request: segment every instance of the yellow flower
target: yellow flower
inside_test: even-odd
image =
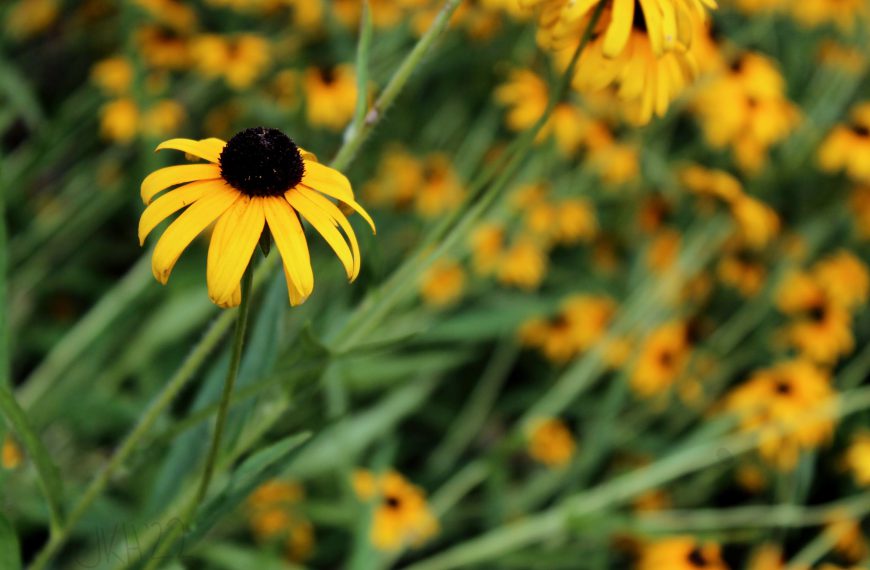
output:
[[[561,420],[549,418],[551,419],[541,419],[533,422],[529,430],[528,441],[528,451],[530,456],[537,461],[551,468],[560,468],[566,466],[570,461],[575,452],[576,445],[573,437],[567,426]]]
[[[860,238],[865,240],[870,239],[870,186],[860,186],[855,188],[850,197],[849,203],[855,226]]]
[[[747,53],[739,57],[730,68],[706,82],[698,91],[693,103],[693,108],[700,121],[707,142],[715,148],[731,147],[734,152],[738,165],[746,171],[757,172],[765,163],[769,148],[787,137],[798,124],[800,117],[798,108],[785,98],[785,81],[773,61],[756,53]]]
[[[158,21],[182,33],[191,31],[196,26],[196,14],[191,7],[175,0],[135,0],[135,3],[144,9]]]
[[[851,472],[857,484],[863,486],[870,486],[870,433],[866,432],[861,432],[854,436],[850,445],[845,454],[844,461],[845,465]]]
[[[749,564],[748,570],[783,570],[785,566],[782,553],[782,549],[779,545],[773,544],[764,544],[754,552]]]
[[[765,246],[778,234],[780,227],[779,215],[771,208],[762,202],[750,196],[744,195],[731,202],[731,212],[737,224],[743,242],[754,248],[761,248]]]
[[[837,125],[824,141],[819,150],[819,159],[822,169],[828,172],[835,172],[844,171],[850,178],[863,183],[870,183],[870,102],[865,102],[854,108],[851,114],[851,121],[849,125]]]
[[[551,320],[533,319],[523,324],[519,335],[521,340],[525,345],[538,348],[550,360],[557,363],[564,363],[578,354],[591,348],[604,337],[616,310],[616,304],[609,297],[593,295],[576,295],[569,298],[564,302],[561,311]]]
[[[534,290],[540,285],[546,275],[548,264],[547,254],[535,240],[521,236],[507,249],[503,253],[498,263],[497,278],[502,284],[526,290]]]
[[[258,487],[248,498],[246,506],[249,524],[256,539],[261,542],[284,540],[287,558],[292,561],[302,561],[309,556],[313,547],[314,537],[312,525],[296,511],[295,505],[304,498],[304,490],[297,483],[280,480],[270,480]]]
[[[598,173],[606,184],[613,185],[620,185],[636,179],[640,173],[640,162],[638,149],[630,144],[617,141],[604,126],[599,124],[594,127],[590,132],[588,163],[592,170]]]
[[[421,294],[424,300],[428,305],[438,308],[442,308],[453,304],[461,297],[465,282],[465,273],[461,265],[453,261],[447,260],[442,260],[429,269],[424,276],[421,288]]]
[[[511,71],[507,81],[495,89],[494,96],[497,102],[509,108],[505,120],[507,127],[513,131],[523,131],[530,128],[542,117],[547,106],[549,97],[546,83],[532,71],[525,69],[516,69]]]
[[[271,62],[270,48],[266,40],[254,34],[241,34],[230,39],[216,34],[204,34],[193,39],[190,49],[191,57],[198,71],[207,77],[221,77],[231,88],[241,90],[251,86],[254,82],[268,67]]]
[[[818,414],[821,407],[831,403],[835,397],[835,391],[831,388],[829,375],[807,360],[797,359],[755,372],[744,384],[733,389],[726,399],[725,408],[739,417],[741,431],[755,433],[760,437],[759,451],[762,457],[783,470],[790,470],[796,465],[800,451],[817,447],[829,439],[834,429],[834,421],[831,417]]]
[[[853,561],[859,561],[864,559],[868,553],[868,546],[863,534],[860,522],[847,512],[835,512],[830,518],[829,522],[825,529],[834,542],[834,550],[839,553],[847,559]]]
[[[126,98],[120,98],[105,104],[101,109],[101,134],[108,139],[121,143],[128,143],[134,139],[139,129],[140,118],[138,108],[132,99]]]
[[[818,59],[823,64],[852,75],[857,75],[862,73],[867,59],[865,55],[858,49],[837,43],[833,41],[826,41],[821,43],[818,54]]]
[[[746,297],[753,297],[760,291],[767,277],[767,270],[752,250],[740,246],[727,251],[719,261],[717,268],[718,277],[725,284],[733,287]]]
[[[176,70],[185,68],[189,65],[191,58],[191,50],[188,40],[157,26],[141,26],[136,33],[136,40],[140,51],[144,59],[150,67],[157,69]]]
[[[59,0],[20,0],[10,8],[6,15],[5,28],[11,38],[27,38],[35,35],[45,30],[56,21],[59,11]]]
[[[314,284],[307,243],[298,215],[304,217],[329,244],[342,262],[351,281],[358,276],[361,258],[355,234],[345,216],[331,198],[350,207],[364,218],[374,230],[372,219],[355,200],[349,181],[341,173],[318,163],[312,155],[298,148],[294,142],[278,130],[259,127],[240,132],[227,142],[217,139],[173,139],[160,144],[157,149],[175,149],[203,159],[208,162],[162,168],[146,177],[141,186],[142,199],[147,206],[139,221],[139,237],[141,244],[158,224],[179,210],[187,208],[164,232],[153,253],[152,267],[155,278],[165,285],[178,258],[197,235],[216,221],[209,248],[207,277],[209,296],[219,307],[237,306],[241,299],[241,278],[264,231],[270,232],[283,259],[291,305],[301,304],[311,294]],[[183,184],[155,199],[165,189]]]
[[[685,371],[689,361],[692,346],[689,325],[681,321],[674,321],[663,325],[652,332],[646,339],[641,347],[632,371],[630,380],[632,388],[640,395],[647,397],[660,393],[670,388]]]
[[[843,30],[850,31],[861,25],[866,25],[867,19],[870,15],[870,7],[865,0],[801,0],[787,2],[792,14],[797,21],[809,27],[817,26],[828,23],[837,23]]]
[[[701,196],[708,196],[716,198],[728,203],[735,201],[742,197],[744,193],[742,185],[734,176],[724,171],[709,169],[696,165],[692,165],[680,170],[680,181],[691,191]]]
[[[127,57],[115,56],[100,61],[95,64],[91,71],[91,79],[103,90],[112,95],[122,95],[128,92],[132,82],[134,73],[132,65]]]
[[[713,543],[700,543],[694,537],[683,536],[659,540],[644,545],[636,570],[728,570],[728,567],[722,559],[720,545]]]
[[[387,28],[395,26],[400,22],[404,14],[403,6],[396,0],[369,0],[373,26],[380,28]],[[332,8],[341,22],[348,27],[358,27],[361,14],[361,3],[357,0],[331,0]],[[303,2],[309,0],[297,0]]]
[[[443,214],[451,210],[460,204],[464,195],[464,189],[448,157],[440,152],[427,157],[423,164],[421,185],[416,189],[416,210],[421,216],[429,218]]]
[[[398,473],[390,471],[382,475],[375,475],[365,471],[357,471],[353,477],[354,487],[360,499],[367,501],[374,499],[377,503],[372,524],[371,539],[376,548],[386,551],[396,551],[408,547],[418,547],[438,533],[438,523],[430,509],[423,491],[410,483]]]
[[[493,223],[486,223],[478,226],[472,234],[471,239],[471,245],[474,269],[481,275],[488,275],[494,271],[503,252],[505,239],[504,230],[500,225]]]
[[[870,292],[870,274],[866,265],[851,252],[842,250],[824,258],[815,264],[812,271],[813,276],[832,301],[848,309],[853,309],[866,303]]]
[[[2,454],[0,464],[4,469],[11,470],[16,469],[21,463],[23,459],[23,455],[21,449],[12,437],[7,434],[3,441],[2,450]]]
[[[305,72],[303,82],[304,90],[306,94],[306,114],[308,122],[312,125],[338,131],[354,116],[357,96],[357,87],[356,76],[352,66],[345,64],[332,67],[309,68]]]
[[[678,257],[682,242],[680,234],[675,230],[666,228],[655,235],[651,244],[647,252],[647,262],[650,268],[657,273],[662,273],[670,269],[676,261]]]
[[[153,106],[146,110],[141,119],[143,133],[152,137],[162,137],[178,130],[185,119],[186,113],[183,107],[177,102],[172,100],[164,99],[154,104]]]

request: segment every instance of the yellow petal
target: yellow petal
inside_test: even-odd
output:
[[[177,150],[203,159],[213,163],[218,164],[220,159],[220,152],[215,152],[213,145],[205,144],[201,141],[183,138],[169,139],[157,146],[156,151],[168,149]]]
[[[222,183],[211,180],[193,182],[168,192],[150,204],[141,215],[139,223],[138,235],[141,246],[154,228],[169,216],[203,197],[216,186],[221,186]]]
[[[249,198],[245,196],[237,200],[221,217],[216,225],[209,248],[207,271],[207,280],[210,299],[218,305],[225,305],[231,301],[261,236],[265,222],[262,198]]]
[[[635,6],[635,0],[613,0],[612,19],[607,29],[603,45],[603,51],[604,55],[610,58],[615,58],[624,50],[628,41],[631,31],[633,22]]]
[[[210,138],[202,139],[198,141],[202,147],[207,149],[210,153],[218,157],[218,160],[215,162],[219,162],[219,157],[227,143],[221,139],[212,137]]]
[[[327,213],[322,210],[313,202],[298,191],[294,189],[284,195],[291,206],[301,214],[327,242],[334,251],[344,266],[349,280],[354,278],[353,272],[355,265],[353,254],[346,241],[337,228],[337,224]]]
[[[226,186],[223,186],[196,202],[178,217],[167,229],[161,237],[156,246],[152,258],[152,270],[155,278],[165,285],[175,264],[183,251],[198,234],[228,209],[239,196],[238,192]]]
[[[345,202],[353,201],[354,197],[351,185],[349,181],[343,174],[336,170],[316,162],[304,160],[304,174],[301,182],[307,186]]]
[[[333,203],[318,193],[300,185],[296,190],[311,201],[329,217],[333,224],[338,224],[346,235],[351,246],[353,261],[352,272],[350,276],[351,281],[355,280],[358,275],[360,270],[361,258],[360,252],[356,236],[352,227],[340,209]]]
[[[267,223],[283,261],[285,274],[287,280],[291,304],[295,306],[300,304],[306,300],[313,290],[314,284],[314,278],[311,266],[309,252],[304,232],[296,213],[284,197],[279,198],[269,198],[264,201],[264,210]]]
[[[143,181],[141,187],[141,196],[144,203],[148,205],[155,195],[172,186],[200,180],[215,180],[221,178],[220,168],[213,164],[189,164],[162,168],[148,175]]]

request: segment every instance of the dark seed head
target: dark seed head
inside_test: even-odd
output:
[[[787,380],[783,379],[778,379],[775,384],[775,389],[777,393],[784,396],[791,394],[792,390],[791,384]]]
[[[221,173],[224,180],[241,192],[249,196],[280,196],[298,184],[302,179],[304,172],[304,165],[300,151],[294,142],[278,129],[255,127],[239,132],[228,141],[220,156]]]
[[[399,507],[400,503],[399,499],[394,496],[385,496],[384,502],[386,506],[392,509],[395,509]]]
[[[700,548],[695,548],[688,554],[688,559],[689,563],[696,567],[702,568],[706,566],[707,562],[703,553]]]
[[[858,136],[864,138],[870,137],[870,130],[867,126],[861,125],[852,125],[852,131]]]

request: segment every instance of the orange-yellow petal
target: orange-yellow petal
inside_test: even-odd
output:
[[[141,196],[144,203],[149,204],[155,195],[170,187],[199,180],[218,180],[221,176],[219,166],[212,164],[189,164],[162,168],[148,175],[143,181],[141,187]]]
[[[291,206],[303,216],[328,243],[344,266],[349,279],[353,280],[355,263],[353,254],[345,239],[337,228],[337,223],[323,210],[316,204],[296,189],[294,189],[284,195]]]
[[[168,217],[179,210],[190,205],[204,196],[216,186],[222,186],[221,182],[210,180],[193,182],[170,191],[151,203],[140,216],[138,235],[141,246],[147,237],[155,227]]]
[[[361,262],[361,256],[359,247],[355,232],[345,216],[337,206],[329,200],[320,194],[303,186],[300,186],[295,189],[312,202],[327,215],[333,224],[337,224],[342,230],[347,237],[351,247],[351,252],[353,260],[353,264],[349,278],[352,282],[359,274]]]
[[[631,32],[634,15],[635,5],[635,0],[613,0],[612,19],[607,29],[603,45],[603,51],[604,55],[611,58],[615,58],[625,49]]]
[[[181,138],[176,138],[165,141],[156,147],[156,151],[168,149],[177,150],[203,159],[218,165],[220,158],[220,151],[215,152],[216,148],[212,145],[196,140]]]
[[[285,276],[287,280],[291,305],[296,306],[305,301],[314,289],[314,276],[311,266],[309,252],[304,232],[296,213],[284,197],[279,198],[267,198],[264,202],[264,210],[267,223],[283,261]]]
[[[260,239],[265,223],[263,208],[263,198],[242,196],[223,214],[216,225],[209,248],[207,272],[207,280],[209,295],[213,302],[222,306],[230,304],[243,275],[249,264],[253,253]]]
[[[156,246],[152,258],[152,270],[155,277],[160,283],[166,283],[174,266],[181,254],[196,236],[229,208],[239,197],[239,192],[223,185],[207,196],[197,201],[178,217],[167,229],[161,237]]]

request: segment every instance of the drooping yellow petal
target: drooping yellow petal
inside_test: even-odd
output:
[[[220,158],[220,152],[215,152],[214,146],[209,144],[205,144],[201,141],[182,138],[178,138],[165,141],[156,147],[156,151],[168,149],[177,150],[203,159],[218,165]]]
[[[576,0],[565,5],[562,9],[562,13],[561,13],[563,20],[573,23],[584,17],[598,4],[600,0]]]
[[[181,254],[196,236],[230,207],[240,196],[238,192],[226,186],[222,186],[196,202],[178,217],[167,229],[161,237],[156,246],[152,258],[152,270],[155,277],[162,285],[166,283],[173,268]]]
[[[612,20],[606,31],[603,47],[603,51],[604,55],[610,58],[615,58],[625,49],[632,28],[635,6],[635,0],[613,0],[612,16]]]
[[[202,139],[198,142],[211,153],[217,156],[219,163],[219,157],[227,143],[227,142],[221,139],[212,137],[210,138]]]
[[[344,175],[336,170],[315,162],[304,160],[305,170],[301,184],[311,189],[345,203],[366,220],[375,234],[376,232],[375,225],[371,217],[355,200],[350,182]]]
[[[149,205],[140,217],[138,234],[141,246],[147,237],[155,227],[172,214],[200,199],[217,186],[224,186],[221,182],[213,180],[205,180],[193,182],[173,190],[160,197]]]
[[[374,233],[376,233],[376,228],[373,220],[360,204],[353,200],[349,201],[346,201],[333,194],[328,191],[302,184],[297,187],[300,188],[305,188],[333,198],[340,201],[350,207],[355,212],[359,214],[369,225]]]
[[[243,196],[235,202],[221,217],[216,226],[209,249],[207,276],[209,296],[218,305],[227,305],[231,301],[244,273],[247,268],[262,233],[265,222],[263,207],[263,198]]]
[[[264,210],[267,223],[283,261],[285,274],[288,284],[291,305],[296,306],[304,302],[313,291],[314,283],[314,275],[311,267],[309,251],[303,229],[294,210],[283,197],[264,199]]]
[[[155,195],[170,187],[199,180],[218,180],[221,176],[219,166],[212,164],[188,164],[162,168],[148,175],[143,181],[141,187],[141,196],[144,203],[149,204]]]
[[[297,190],[293,189],[284,195],[291,206],[301,214],[327,242],[336,254],[344,266],[349,280],[355,278],[354,273],[355,262],[353,254],[346,241],[337,228],[337,223],[324,211],[313,202]]]
[[[352,274],[349,276],[351,281],[355,280],[359,273],[361,262],[361,255],[355,232],[345,216],[336,205],[318,193],[300,185],[296,190],[312,202],[329,217],[333,224],[337,224],[342,230],[347,237],[351,247],[353,259],[353,263]]]

